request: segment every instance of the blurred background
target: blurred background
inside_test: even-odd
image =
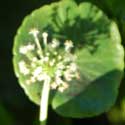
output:
[[[0,125],[39,125],[38,121],[39,113],[39,107],[33,104],[27,97],[24,93],[23,89],[19,86],[18,82],[14,74],[12,62],[12,54],[13,40],[17,30],[19,26],[20,26],[23,19],[26,15],[31,13],[34,9],[38,8],[43,5],[46,4],[54,2],[54,0],[1,0],[0,3],[0,57]],[[121,84],[119,96],[117,101],[114,107],[108,112],[96,117],[84,119],[70,119],[62,117],[58,115],[49,107],[49,112],[48,125],[86,125],[84,124],[91,125],[125,125],[125,94],[124,95],[125,85],[123,84],[125,81],[124,79]],[[114,15],[111,9],[107,9],[108,6],[103,6],[97,1],[99,0],[95,0],[95,4],[96,4],[105,11],[111,19]],[[115,18],[115,19],[119,25],[119,28],[121,32],[123,40],[124,42],[124,38],[123,34],[124,30],[122,26],[123,23],[124,25],[125,18],[125,14],[124,17],[122,21],[119,21],[119,18]],[[80,3],[80,0],[76,1]]]

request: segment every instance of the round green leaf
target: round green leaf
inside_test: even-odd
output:
[[[33,38],[29,34],[29,30],[35,27],[41,32],[48,32],[51,38],[55,37],[61,41],[68,40],[72,40],[75,47],[74,51],[74,55],[77,57],[76,62],[79,68],[80,75],[80,79],[69,82],[69,87],[63,92],[56,91],[51,91],[50,102],[54,110],[58,113],[63,116],[72,117],[88,117],[96,115],[108,110],[113,104],[117,96],[119,84],[122,76],[124,64],[124,60],[123,49],[120,43],[121,41],[118,29],[115,23],[107,18],[107,16],[99,9],[95,6],[89,3],[82,3],[78,5],[71,0],[65,0],[60,2],[45,6],[35,11],[24,19],[23,23],[19,29],[15,38],[13,52],[14,56],[13,60],[14,64],[14,68],[20,84],[24,89],[26,93],[31,100],[37,104],[41,103],[40,102],[40,94],[42,89],[42,85],[40,82],[30,85],[25,84],[26,77],[25,77],[20,74],[18,64],[24,57],[19,52],[20,45],[24,45],[30,41],[32,44]]]

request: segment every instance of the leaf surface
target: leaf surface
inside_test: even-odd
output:
[[[28,35],[30,28],[38,28],[41,33],[45,31],[49,33],[51,37],[55,37],[62,41],[69,39],[73,41],[75,48],[74,53],[77,58],[76,62],[79,68],[80,74],[80,80],[74,80],[69,83],[69,88],[62,93],[57,91],[51,91],[50,102],[54,110],[58,113],[63,116],[79,118],[92,116],[97,115],[108,110],[112,106],[116,99],[120,82],[123,72],[124,62],[123,57],[124,59],[123,49],[121,45],[121,41],[119,33],[117,26],[113,21],[109,20],[105,14],[99,9],[95,6],[89,3],[85,2],[78,5],[74,2],[69,0],[70,1],[63,1],[51,4],[40,8],[36,10],[31,14],[24,19],[23,23],[19,29],[15,39],[13,52],[14,56],[13,60],[14,64],[14,68],[20,84],[24,89],[29,98],[34,102],[38,104],[40,103],[40,95],[42,87],[42,83],[36,83],[29,86],[25,84],[26,77],[22,76],[19,72],[18,63],[25,57],[19,54],[19,47],[25,44],[29,41],[31,42],[34,40]]]

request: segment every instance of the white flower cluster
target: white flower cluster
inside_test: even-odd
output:
[[[34,39],[34,44],[28,43],[27,45],[19,47],[19,53],[26,57],[28,59],[24,60],[21,60],[19,63],[19,67],[20,73],[26,77],[27,78],[26,83],[26,84],[31,85],[29,84],[40,82],[45,82],[45,81],[48,77],[51,79],[50,82],[51,89],[56,89],[61,92],[62,92],[69,87],[70,84],[68,83],[71,81],[75,78],[75,79],[79,79],[79,75],[78,68],[75,62],[75,57],[72,53],[71,51],[74,46],[73,47],[73,42],[70,40],[66,40],[64,44],[64,49],[61,49],[60,51],[60,42],[56,39],[55,38],[50,42],[47,41],[48,35],[48,33],[44,32],[42,35],[43,39],[41,44],[38,36],[40,32],[36,29],[33,29],[28,33],[31,34]],[[26,55],[30,53],[31,55],[35,55],[32,58]],[[36,52],[35,53],[35,54],[32,53]]]
[[[21,46],[19,50],[20,53],[22,54],[26,54],[31,51],[35,49],[35,46],[31,44],[29,44],[25,46]]]

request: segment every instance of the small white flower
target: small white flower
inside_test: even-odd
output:
[[[29,34],[34,35],[32,36],[37,37],[38,33],[39,35],[39,30],[35,28],[34,28],[30,30]]]
[[[34,62],[36,62],[38,59],[35,57],[33,57],[32,60]]]
[[[65,47],[65,51],[69,52],[73,46],[73,42],[70,40],[66,40],[65,44],[64,42]]]
[[[73,72],[69,69],[68,69],[64,72],[64,76],[67,81],[71,81],[74,76],[72,73]]]
[[[69,87],[68,83],[64,82],[62,83],[64,84],[62,84],[65,89],[67,89]]]
[[[49,57],[47,56],[45,57],[43,57],[43,62],[48,62],[49,61]]]
[[[64,93],[65,87],[61,86],[60,86],[58,89],[58,91],[62,93],[63,91]]]
[[[53,39],[52,42],[51,46],[53,47],[51,48],[57,48],[59,45],[59,41],[57,39]]]
[[[39,74],[37,77],[37,80],[40,81],[44,81],[45,79],[43,74]]]
[[[42,67],[40,66],[36,68],[33,73],[33,76],[36,77],[41,73],[42,73]]]
[[[26,63],[24,61],[20,61],[19,64],[19,69],[22,74],[27,75],[31,72],[30,71],[26,66]]]
[[[58,86],[54,81],[51,85],[51,89],[56,89]]]
[[[59,59],[57,60],[59,60],[63,59],[62,58],[61,54],[60,56],[59,54],[57,58]]]
[[[60,61],[57,65],[57,68],[61,70],[63,70],[65,67],[65,65],[61,62]]]
[[[27,50],[26,46],[21,46],[19,49],[20,54],[26,54],[28,50]]]
[[[69,85],[65,82],[64,81],[61,85],[61,86],[58,87],[58,90],[61,92],[65,92],[63,91],[69,87]]]
[[[31,51],[35,49],[35,45],[33,44],[28,44],[27,47],[28,50]]]
[[[29,85],[36,82],[35,76],[34,78],[33,75],[30,79],[26,80],[26,84]]]
[[[55,81],[57,85],[61,85],[63,82],[63,80],[58,76],[56,76]]]
[[[45,73],[41,74],[40,73],[37,77],[37,80],[40,81],[46,81],[44,80],[48,79],[48,77],[51,77]]]
[[[35,49],[35,45],[31,44],[27,44],[29,45],[22,46],[19,48],[19,52],[22,54],[26,54],[31,51]]]
[[[32,58],[31,66],[32,68],[36,68],[38,59],[35,57]]]
[[[62,76],[62,71],[63,70],[57,69],[55,73],[55,76],[58,77]]]
[[[77,65],[75,63],[71,63],[69,67],[70,70],[74,72],[78,71],[77,70]]]
[[[54,66],[54,65],[56,61],[54,58],[51,62],[50,60],[50,64],[49,62],[50,66]]]

